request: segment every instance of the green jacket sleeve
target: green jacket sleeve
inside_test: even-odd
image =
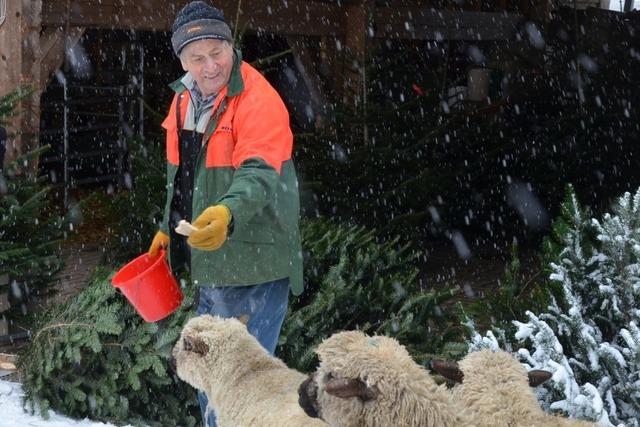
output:
[[[245,224],[259,212],[273,201],[276,190],[279,180],[279,176],[275,169],[259,158],[250,158],[243,162],[235,172],[232,182],[227,192],[217,201],[229,208],[233,217],[234,227],[241,227]]]

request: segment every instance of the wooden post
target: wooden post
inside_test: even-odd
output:
[[[0,95],[6,94],[24,85],[32,91],[17,106],[16,115],[12,121],[9,129],[10,137],[7,142],[7,152],[5,156],[5,165],[39,146],[40,106],[41,95],[49,80],[51,75],[65,60],[65,49],[77,43],[84,32],[84,28],[74,27],[48,27],[41,35],[42,23],[42,0],[19,0],[7,2],[7,18],[0,28],[0,75],[7,77],[0,79]],[[37,165],[37,158],[20,169],[24,172],[35,172]]]
[[[292,50],[292,53],[298,69],[301,74],[310,95],[311,103],[315,116],[315,121],[314,125],[316,130],[324,129],[327,124],[327,114],[330,108],[329,103],[324,91],[322,82],[319,76],[312,52],[310,50],[309,43],[303,36],[288,36],[287,41]]]
[[[5,95],[19,86],[21,82],[22,74],[22,45],[21,24],[22,6],[21,2],[11,1],[6,3],[6,18],[0,27],[0,77],[0,95]],[[7,139],[6,145],[5,164],[16,156],[17,145],[15,137],[10,135]],[[15,127],[12,123],[8,130],[9,134],[15,132]],[[13,123],[17,123],[16,119]]]
[[[344,52],[344,80],[343,101],[345,105],[350,106],[353,110],[362,112],[362,121],[353,131],[361,135],[363,143],[367,144],[369,139],[367,117],[367,80],[366,59],[368,41],[374,37],[373,15],[375,6],[373,0],[359,0],[345,7],[345,18],[343,25],[346,30]]]
[[[42,90],[40,86],[40,39],[42,0],[20,0],[7,2],[7,17],[0,30],[0,75],[7,76],[0,80],[0,94],[4,95],[23,85],[29,86],[32,90],[31,94],[23,99],[18,105],[16,115],[9,128],[10,136],[7,142],[7,151],[5,157],[5,165],[21,155],[38,147],[38,138],[40,115],[40,96]],[[37,163],[27,164],[25,170],[34,171]]]
[[[344,56],[341,51],[344,45],[344,38],[341,36],[337,37],[321,36],[319,43],[319,61],[317,70],[327,84],[326,88],[329,99],[333,102],[343,99],[343,72],[344,68],[342,59]]]
[[[371,20],[373,9],[373,0],[359,0],[345,7],[345,15],[343,25],[346,30],[344,52],[346,57],[344,78],[344,100],[347,105],[351,105],[354,108],[360,108],[365,101],[365,93],[364,86],[366,83],[366,73],[365,66],[367,39],[374,35],[368,34],[371,28]]]
[[[0,275],[0,335],[6,335],[9,333],[7,317],[5,312],[10,309],[10,305],[8,297],[10,289],[9,286],[9,277],[7,273]]]
[[[21,3],[15,1],[11,1],[6,3],[6,17],[4,21],[0,26],[0,75],[3,76],[0,80],[0,95],[4,95],[9,92],[20,83],[21,75],[21,60],[22,56],[21,41],[22,39],[20,29],[21,19],[15,15],[21,16],[22,10]]]

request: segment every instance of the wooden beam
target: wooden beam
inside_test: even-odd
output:
[[[66,49],[71,47],[77,44],[85,30],[83,27],[70,27],[65,38],[65,30],[60,27],[47,27],[41,36],[40,78],[40,87],[45,88],[48,83],[51,76],[64,62],[65,58]]]
[[[371,11],[377,30],[373,37],[408,39],[493,40],[509,38],[519,15],[485,12],[467,12],[435,10],[427,4],[413,4],[395,0]],[[268,2],[261,0],[218,0],[214,3],[224,12],[227,22],[234,27],[238,13],[238,4],[242,5],[237,26],[251,31],[289,35],[322,36],[345,36],[353,23],[349,18],[345,24],[345,17],[357,13],[358,2],[325,2],[318,0],[287,0]],[[127,29],[169,31],[176,14],[188,0],[148,0],[144,1],[124,0],[72,0],[68,18],[70,26],[112,29]],[[57,0],[43,0],[43,26],[63,26],[67,24],[67,13],[66,2]]]
[[[341,10],[339,6],[318,1],[285,0],[268,3],[260,0],[219,0],[214,4],[223,11],[228,24],[235,24],[239,3],[243,12],[240,17],[239,25],[241,29],[245,24],[251,31],[275,33],[287,35],[318,35],[336,34],[340,31],[339,22],[339,14]],[[140,1],[126,0],[73,0],[69,16],[71,26],[80,26],[113,29],[131,29],[165,31],[170,31],[176,14],[188,1],[182,0],[178,1],[166,0]],[[58,0],[45,0],[43,24],[51,26],[61,26],[66,24],[67,12],[65,3]]]
[[[503,40],[511,38],[513,32],[521,16],[516,14],[484,12],[467,12],[436,10],[426,8],[418,9],[411,7],[400,8],[386,7],[378,7],[375,13],[375,19],[376,37],[400,39],[443,40]]]

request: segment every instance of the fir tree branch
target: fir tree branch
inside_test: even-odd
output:
[[[94,328],[97,326],[90,324],[80,323],[76,323],[73,322],[69,323],[62,323],[52,324],[40,329],[34,338],[34,341],[36,341],[42,333],[48,330],[55,329],[57,329],[65,327],[72,327],[76,326],[90,328]]]

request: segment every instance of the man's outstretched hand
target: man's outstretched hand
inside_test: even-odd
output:
[[[192,232],[187,241],[190,246],[197,249],[210,251],[218,249],[223,245],[226,240],[228,233],[228,227],[231,220],[231,212],[226,206],[219,204],[207,208],[191,223],[197,230]]]

